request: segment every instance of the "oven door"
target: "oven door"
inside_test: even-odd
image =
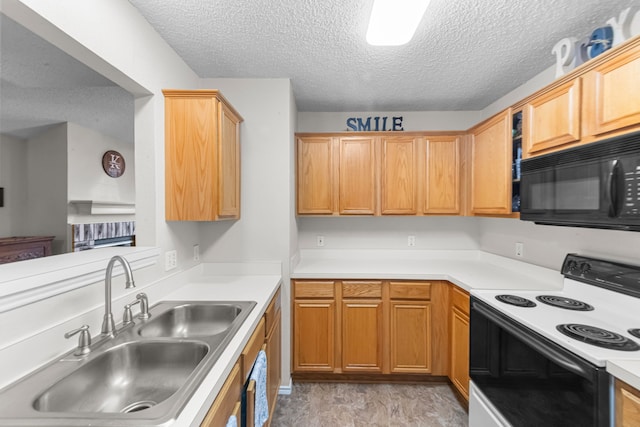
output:
[[[593,365],[524,326],[472,296],[470,319],[470,376],[473,384],[480,392],[472,400],[481,397],[480,402],[486,402],[481,406],[496,412],[493,416],[517,427],[563,427],[569,425],[603,427],[609,425],[608,385],[609,377],[605,369]],[[483,420],[487,418],[471,405],[470,410],[470,427],[485,426]]]

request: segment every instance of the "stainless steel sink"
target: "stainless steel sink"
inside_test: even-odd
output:
[[[200,341],[182,342],[144,341],[142,342],[129,342],[110,349],[76,370],[56,383],[35,400],[34,407],[37,411],[56,412],[123,413],[138,411],[152,407],[172,396],[185,383],[189,376],[208,353],[210,346]]]
[[[143,337],[178,337],[182,338],[197,337],[220,334],[227,330],[242,311],[242,307],[237,304],[213,304],[191,303],[177,306],[146,322],[139,330],[139,334]]]
[[[236,302],[165,301],[150,307],[151,318],[147,320],[134,319],[136,323],[120,329],[115,337],[101,340],[91,345],[91,352],[85,356],[75,356],[72,351],[10,385],[0,391],[0,426],[161,426],[175,420],[256,304],[250,301]]]

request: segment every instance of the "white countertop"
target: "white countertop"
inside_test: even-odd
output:
[[[609,360],[607,363],[606,368],[609,373],[633,387],[640,390],[640,360]]]
[[[247,276],[206,276],[196,279],[190,279],[189,283],[163,298],[163,301],[180,300],[237,301],[256,301],[256,305],[227,347],[188,402],[174,423],[175,427],[188,425],[199,426],[222,386],[244,347],[254,330],[281,282],[281,277],[277,275],[249,275]]]
[[[297,264],[293,269],[292,278],[305,279],[396,279],[419,280],[447,280],[468,291],[475,289],[536,289],[545,290],[562,288],[563,276],[557,271],[542,267],[475,250],[443,251],[367,250],[302,250]]]
[[[476,250],[444,251],[378,250],[302,250],[298,261],[291,274],[292,278],[305,279],[396,279],[419,280],[447,280],[468,291],[476,289],[544,290],[562,289],[563,276],[557,271],[537,266]],[[640,360],[608,360],[607,371],[616,377],[640,390]]]

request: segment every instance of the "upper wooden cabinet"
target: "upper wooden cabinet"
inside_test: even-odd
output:
[[[424,174],[422,179],[423,187],[423,212],[429,214],[459,214],[461,190],[460,183],[460,138],[456,136],[428,136],[425,140],[425,151],[424,155],[425,163]]]
[[[603,136],[608,133],[633,126],[637,127],[640,123],[640,45],[632,49],[627,49],[605,62],[598,65],[584,76],[585,86],[585,100],[584,109],[586,117],[586,129],[588,134],[596,137]]]
[[[527,158],[590,143],[624,133],[640,130],[640,41],[640,37],[636,37],[598,56],[515,105],[514,109],[522,107],[524,123],[523,157]]]
[[[511,214],[511,164],[512,154],[511,131],[511,110],[509,109],[484,122],[471,130],[471,213],[476,214]]]
[[[297,136],[297,213],[301,215],[408,215],[459,214],[461,210],[460,158],[461,144],[459,135],[433,135],[397,132],[373,136],[369,134],[309,134]]]
[[[334,200],[335,189],[334,185],[334,171],[333,138],[328,137],[297,138],[297,213],[302,214],[331,214],[335,211]]]
[[[167,221],[211,221],[227,219],[238,219],[240,215],[240,155],[239,124],[243,119],[217,90],[163,90],[165,97],[165,216]]]
[[[339,214],[344,215],[374,215],[376,208],[376,168],[375,137],[343,137],[338,139],[339,145]]]
[[[581,78],[576,78],[543,94],[530,101],[525,105],[523,113],[523,134],[524,156],[526,158],[542,150],[557,147],[580,140]]]
[[[407,136],[396,137],[388,136],[381,139],[382,144],[381,205],[381,212],[384,216],[388,214],[403,215],[415,215],[417,211],[417,178],[418,138]]]
[[[297,214],[318,215],[373,215],[376,210],[377,179],[375,138],[371,137],[358,137],[308,136],[297,138]]]

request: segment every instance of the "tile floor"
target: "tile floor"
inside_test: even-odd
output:
[[[294,383],[292,395],[279,395],[271,427],[337,427],[392,426],[449,427],[468,426],[468,415],[456,398],[448,385],[444,384],[357,384],[335,383]]]

